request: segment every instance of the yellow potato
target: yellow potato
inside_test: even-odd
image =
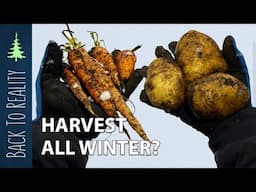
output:
[[[154,106],[167,110],[174,110],[178,108],[184,101],[184,97],[185,89],[183,73],[177,64],[171,63],[168,59],[162,58],[156,58],[150,65],[147,72],[147,78],[144,85],[145,92],[150,101]]]
[[[194,30],[190,30],[181,37],[177,44],[175,52],[176,54],[176,61],[181,67],[183,71],[186,83],[189,83],[195,80],[211,74],[215,72],[224,72],[227,70],[228,66],[222,55],[220,50],[218,46],[214,40],[210,37],[200,32]]]
[[[192,110],[197,117],[203,119],[222,119],[238,111],[244,107],[247,103],[249,98],[249,91],[246,85],[236,78],[228,74],[222,73],[215,73],[213,74],[195,81],[193,83],[189,84],[187,89],[186,96],[188,102]]]

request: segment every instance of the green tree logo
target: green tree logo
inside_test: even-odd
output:
[[[18,34],[16,31],[15,35],[15,39],[13,41],[12,46],[9,51],[8,54],[7,58],[14,59],[16,63],[18,60],[19,59],[24,59],[27,57],[23,55],[24,51],[22,51],[22,48],[20,43],[19,41]]]

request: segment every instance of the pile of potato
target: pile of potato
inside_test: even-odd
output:
[[[228,71],[228,65],[223,57],[220,49],[215,41],[210,37],[193,29],[184,34],[177,43],[175,53],[176,57],[174,62],[164,57],[160,57],[154,60],[149,66],[147,74],[147,78],[144,86],[147,97],[154,106],[167,110],[174,110],[180,107],[186,101],[196,116],[201,119],[222,119],[236,112],[242,108],[247,104],[249,97],[249,91],[246,85],[236,78],[224,72]]]

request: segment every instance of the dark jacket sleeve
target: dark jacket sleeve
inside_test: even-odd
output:
[[[231,117],[226,119],[222,122],[220,124],[209,138],[209,146],[214,153],[216,162],[218,168],[256,168],[256,108],[249,107],[242,110]]]

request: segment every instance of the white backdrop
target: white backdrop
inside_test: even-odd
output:
[[[231,35],[236,39],[238,47],[245,57],[248,67],[251,79],[251,88],[253,103],[255,107],[255,90],[256,58],[253,54],[256,50],[256,25],[236,24],[154,24],[71,24],[70,26],[79,40],[86,44],[85,48],[88,50],[94,45],[87,31],[98,31],[100,39],[104,40],[108,50],[111,51],[116,48],[121,49],[129,49],[133,48],[137,45],[142,44],[142,48],[136,52],[137,58],[136,67],[138,68],[144,65],[149,65],[154,58],[154,50],[157,45],[162,45],[167,48],[169,42],[173,40],[177,40],[186,32],[191,29],[194,29],[207,34],[213,38],[221,48],[225,36]],[[139,96],[140,92],[143,88],[144,80],[130,98],[136,107],[135,115],[141,123],[151,139],[155,139],[161,141],[158,156],[128,156],[130,155],[104,156],[94,155],[89,157],[87,168],[216,168],[213,154],[208,147],[208,138],[185,124],[177,118],[157,109],[150,107],[139,101]],[[53,40],[60,44],[66,43],[65,37],[60,32],[67,27],[63,24],[33,24],[33,85],[35,82],[44,52],[49,40]],[[106,134],[101,134],[97,139],[102,140],[107,138],[109,140],[127,140],[126,135],[115,132],[110,135]],[[36,103],[35,86],[33,88],[33,118],[36,118]],[[136,140],[140,139],[133,130],[129,129],[132,138]]]

